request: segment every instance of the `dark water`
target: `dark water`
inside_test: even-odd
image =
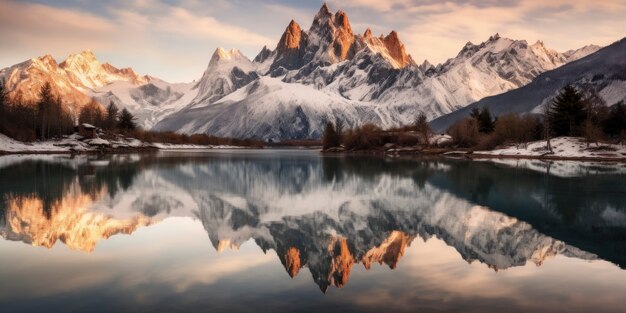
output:
[[[320,157],[316,152],[267,150],[96,157],[41,156],[0,156],[0,300],[0,312],[266,312],[386,312],[390,311],[425,312],[626,312],[626,169],[625,165],[527,161],[487,162],[440,160]]]

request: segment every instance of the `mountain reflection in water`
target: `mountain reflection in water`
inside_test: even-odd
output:
[[[604,259],[623,268],[626,264],[626,189],[622,167],[560,162],[552,163],[516,161],[505,164],[451,160],[419,160],[358,157],[320,157],[313,152],[256,152],[142,155],[118,155],[99,158],[84,156],[9,156],[0,158],[0,234],[4,239],[49,248],[61,242],[72,250],[93,252],[99,242],[117,234],[127,234],[174,217],[190,218],[201,222],[215,250],[236,249],[251,240],[265,252],[273,251],[291,277],[296,277],[306,267],[321,290],[346,285],[355,265],[360,264],[368,270],[377,262],[393,269],[402,265],[401,258],[414,240],[426,241],[434,237],[455,249],[467,263],[477,261],[497,271],[533,263],[538,266],[557,255],[585,260]],[[618,173],[606,173],[610,167]]]

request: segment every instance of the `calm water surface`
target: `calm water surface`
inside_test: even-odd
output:
[[[529,161],[472,162],[456,160],[395,159],[368,157],[322,157],[313,151],[267,150],[103,156],[6,156],[0,158],[0,312],[197,312],[357,312],[418,312],[626,312],[626,169],[625,165]]]

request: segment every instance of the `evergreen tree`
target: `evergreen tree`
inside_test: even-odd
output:
[[[476,121],[477,122],[479,121],[480,117],[480,109],[477,107],[473,107],[470,113],[470,117]]]
[[[49,127],[50,116],[49,112],[52,106],[55,99],[52,93],[52,89],[50,83],[46,82],[41,88],[39,96],[39,100],[37,103],[37,130],[39,133],[41,141],[42,140],[46,139],[48,135]]]
[[[114,129],[117,125],[118,120],[119,110],[112,100],[107,108],[106,116],[105,121],[105,127],[110,130]]]
[[[136,119],[125,107],[121,112],[119,117],[118,126],[119,129],[125,131],[131,131],[136,129],[137,127],[135,120],[137,120]]]
[[[626,105],[622,100],[612,106],[608,115],[608,117],[604,124],[604,132],[608,135],[612,137],[617,137],[622,133],[626,131]]]
[[[481,109],[474,107],[471,111],[470,116],[474,121],[478,127],[480,133],[489,133],[493,132],[495,125],[495,121],[494,121],[488,108],[484,107]]]
[[[333,123],[332,122],[328,122],[324,130],[323,136],[322,139],[323,149],[327,149],[340,146],[340,137]]]
[[[548,114],[549,124],[554,135],[559,136],[572,136],[579,135],[584,121],[587,118],[586,105],[581,94],[572,85],[566,85],[552,101],[550,107]]]
[[[482,133],[492,133],[495,127],[495,122],[488,108],[487,107],[483,107],[480,112],[478,116],[478,121],[479,131]]]

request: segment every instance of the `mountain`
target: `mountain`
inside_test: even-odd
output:
[[[199,132],[232,137],[254,137],[269,141],[278,141],[286,139],[319,138],[327,121],[343,120],[347,127],[371,123],[386,127],[413,123],[419,112],[424,112],[431,119],[454,111],[480,99],[524,86],[540,74],[595,51],[598,47],[592,46],[562,54],[548,48],[541,42],[531,45],[525,41],[502,38],[497,34],[477,46],[469,42],[455,58],[437,66],[426,62],[418,66],[408,53],[397,32],[393,31],[386,35],[374,36],[369,27],[362,35],[354,33],[346,13],[341,10],[333,13],[325,3],[315,16],[309,30],[304,30],[294,19],[289,23],[273,51],[265,46],[252,62],[240,57],[233,62],[226,62],[218,69],[208,68],[202,80],[213,81],[212,76],[229,78],[238,77],[241,84],[227,84],[228,88],[218,88],[208,96],[199,97],[179,112],[170,115],[155,125],[154,129],[193,133]],[[253,78],[252,71],[256,71],[258,78]],[[248,79],[254,79],[243,88]]]
[[[472,109],[486,107],[496,116],[511,113],[541,113],[541,108],[556,95],[561,88],[568,84],[572,84],[585,91],[589,90],[597,93],[609,106],[626,99],[626,57],[626,38],[617,42],[592,54],[540,75],[529,84],[523,87],[495,96],[483,99],[459,110],[436,119],[431,122],[433,129],[439,132],[444,131],[456,121],[467,116]],[[580,53],[572,52],[567,54],[571,57],[578,57]],[[584,48],[583,54],[596,48]]]
[[[494,35],[480,44],[467,43],[456,57],[436,66],[426,61],[418,66],[395,31],[377,37],[369,27],[361,34],[354,31],[345,11],[332,12],[325,3],[315,16],[309,28],[304,30],[295,20],[290,21],[274,49],[263,48],[252,61],[237,50],[216,49],[200,80],[184,84],[172,84],[150,76],[140,76],[130,68],[118,69],[107,63],[101,64],[90,50],[71,55],[59,64],[49,55],[29,60],[0,71],[0,79],[4,80],[11,96],[34,102],[44,81],[52,82],[54,92],[62,96],[71,112],[77,114],[79,108],[93,98],[104,105],[112,102],[136,115],[138,124],[147,129],[188,133],[203,133],[232,137],[252,137],[270,141],[290,139],[319,138],[327,121],[343,120],[347,128],[371,122],[385,128],[412,123],[421,111],[431,119],[453,112],[483,98],[503,93],[526,85],[539,75],[597,51],[597,45],[560,53],[546,47],[541,41],[531,45],[523,40],[514,40]]]
[[[188,104],[193,98],[192,84],[171,84],[154,77],[138,75],[132,68],[119,69],[108,63],[100,63],[93,52],[88,49],[80,53],[70,55],[63,61],[59,63],[50,55],[34,58],[10,67],[0,70],[0,80],[3,80],[10,97],[17,98],[30,102],[34,102],[38,99],[41,86],[46,82],[50,82],[53,92],[57,95],[61,96],[66,107],[69,111],[76,115],[82,106],[94,99],[106,106],[111,100],[119,107],[128,109],[138,117],[137,122],[144,127],[149,128],[165,114],[178,110],[181,103]]]

